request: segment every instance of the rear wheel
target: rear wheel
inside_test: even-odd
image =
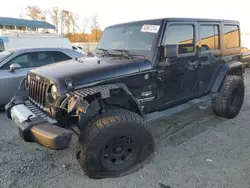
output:
[[[108,111],[101,115],[95,118],[86,125],[82,131],[79,139],[79,143],[77,151],[77,159],[83,169],[90,178],[104,178],[122,176],[140,168],[140,163],[149,157],[153,153],[154,147],[154,140],[151,132],[146,125],[141,116],[133,112],[122,109],[117,109]]]
[[[225,79],[221,87],[217,96],[213,99],[212,104],[214,113],[218,115],[219,116],[226,118],[234,118],[239,112],[242,106],[244,98],[244,91],[245,93],[244,83],[243,79],[239,76],[233,75],[228,75]]]

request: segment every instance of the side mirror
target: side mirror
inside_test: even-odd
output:
[[[16,63],[12,63],[14,64],[11,64],[9,68],[10,72],[14,72],[16,68],[17,69],[20,69],[21,68],[20,64]]]
[[[162,55],[160,56],[164,59],[169,58],[173,58],[178,56],[178,51],[179,45],[164,45],[166,46],[162,46],[161,53]]]

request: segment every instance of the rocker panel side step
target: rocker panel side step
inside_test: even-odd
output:
[[[193,99],[189,101],[186,103],[161,111],[154,112],[146,115],[145,114],[144,118],[147,123],[157,121],[159,121],[175,114],[191,108],[197,105],[208,101],[213,99],[216,94],[212,93],[209,94],[200,98]]]

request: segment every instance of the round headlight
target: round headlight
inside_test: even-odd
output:
[[[58,95],[58,91],[56,86],[54,85],[52,85],[51,88],[51,94],[53,98],[53,99],[57,99]]]

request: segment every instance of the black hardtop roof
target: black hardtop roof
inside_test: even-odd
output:
[[[203,22],[221,22],[231,24],[235,24],[239,25],[240,24],[239,21],[235,20],[219,19],[200,18],[180,18],[170,17],[168,18],[164,18],[152,19],[138,20],[127,22],[117,24],[108,26],[109,27],[117,26],[122,25],[130,24],[131,23],[141,22],[145,21],[143,22],[158,21],[165,21],[163,20],[174,22],[198,22],[196,21]]]

